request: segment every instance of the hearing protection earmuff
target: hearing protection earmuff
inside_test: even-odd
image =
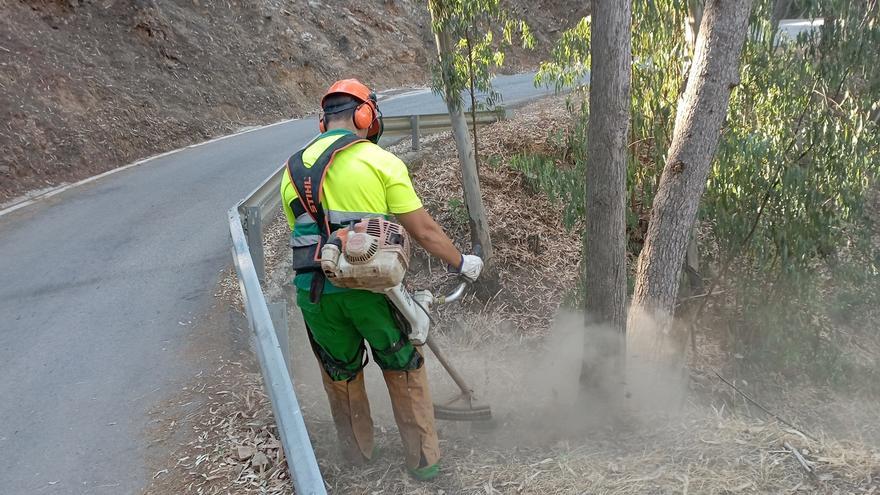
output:
[[[322,133],[326,131],[325,120],[326,115],[332,114],[354,109],[353,124],[358,129],[368,129],[367,138],[374,143],[378,142],[383,130],[382,115],[378,108],[376,94],[365,85],[355,79],[339,80],[331,86],[322,98],[321,104],[322,112],[319,122],[319,128]],[[324,107],[324,103],[331,94],[346,94],[357,101],[326,108]]]

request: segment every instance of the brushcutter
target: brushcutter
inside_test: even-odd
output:
[[[328,280],[335,286],[358,289],[384,294],[394,307],[398,323],[405,331],[410,341],[417,346],[426,344],[462,392],[450,401],[434,405],[434,414],[437,419],[457,421],[491,421],[491,411],[488,405],[476,405],[473,392],[429,335],[431,321],[430,306],[455,302],[462,297],[466,289],[466,282],[461,282],[452,293],[436,297],[428,290],[419,290],[410,294],[404,287],[402,282],[409,264],[410,252],[410,242],[408,234],[402,226],[380,218],[368,218],[332,233],[320,253],[321,268]]]

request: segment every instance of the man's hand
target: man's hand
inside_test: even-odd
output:
[[[463,253],[461,263],[458,269],[458,273],[471,282],[475,282],[479,276],[483,268],[483,261],[480,257],[473,255],[464,255]]]

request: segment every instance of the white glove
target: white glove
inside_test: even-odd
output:
[[[460,274],[471,282],[475,282],[481,273],[483,266],[483,260],[479,257],[475,255],[464,255],[463,253],[461,263],[458,271]]]

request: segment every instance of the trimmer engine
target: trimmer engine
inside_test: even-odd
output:
[[[380,218],[368,218],[348,228],[338,230],[332,234],[321,250],[321,267],[326,277],[334,286],[365,290],[385,294],[408,324],[408,338],[416,345],[422,345],[427,338],[430,325],[428,313],[434,298],[430,291],[417,291],[411,296],[401,285],[409,264],[410,254],[410,242],[408,234],[402,226]]]
[[[378,218],[368,218],[350,227],[338,230],[332,234],[321,251],[321,266],[327,278],[336,286],[381,292],[402,282],[409,264],[410,252],[410,242],[408,234],[400,225]]]

